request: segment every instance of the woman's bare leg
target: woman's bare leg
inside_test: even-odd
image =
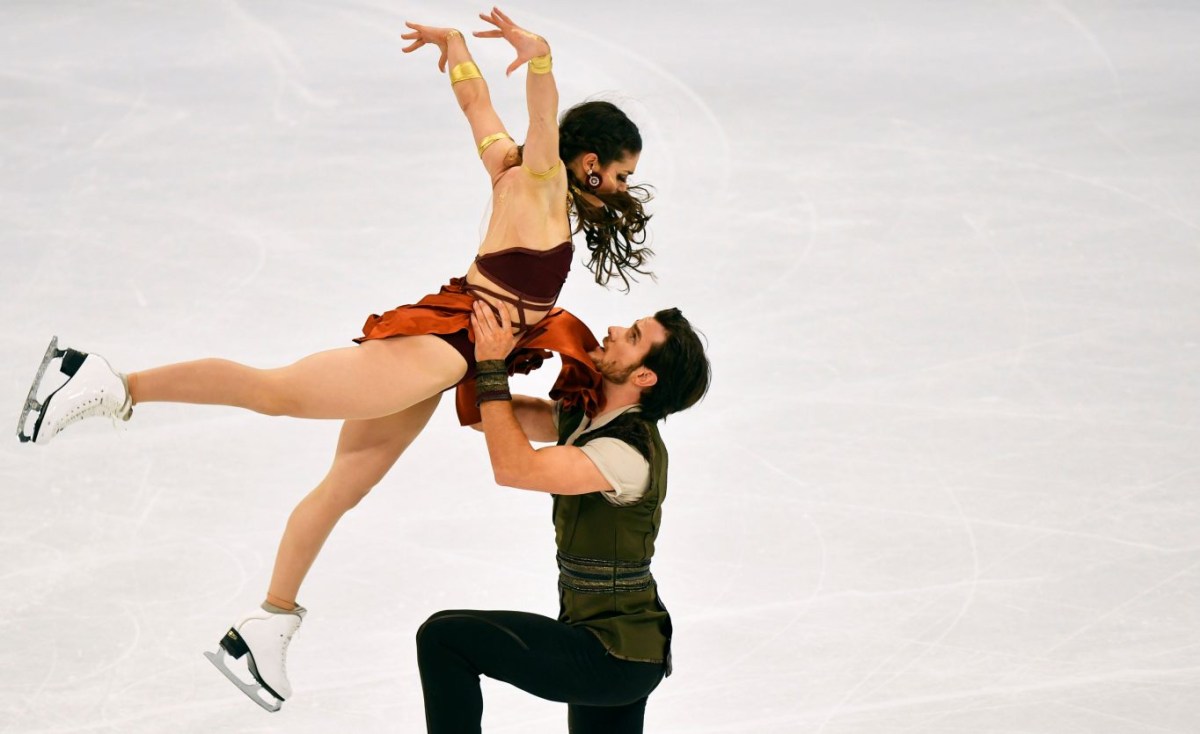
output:
[[[223,359],[206,359],[163,366],[129,375],[133,403],[166,402],[230,405],[266,414],[310,418],[365,420],[393,415],[459,382],[467,367],[461,355],[443,340],[430,334],[367,341],[358,346],[331,350],[310,355],[286,367],[261,370]]]
[[[332,466],[323,481],[298,504],[290,517],[278,550],[267,599],[272,604],[288,610],[294,606],[299,588],[327,538],[344,513],[355,506],[383,477],[426,425],[441,398],[439,393],[399,413],[375,419],[346,421],[342,429]]]

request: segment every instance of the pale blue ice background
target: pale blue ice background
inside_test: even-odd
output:
[[[708,334],[717,379],[707,401],[664,426],[672,454],[671,495],[654,570],[676,621],[676,672],[650,699],[647,732],[857,734],[1192,734],[1200,729],[1200,4],[1184,1],[608,2],[585,5],[533,0],[505,9],[552,42],[563,104],[596,95],[620,102],[642,126],[647,144],[636,178],[658,187],[652,224],[658,279],[625,296],[597,288],[577,265],[561,301],[597,329],[676,304]],[[366,314],[416,300],[468,266],[489,190],[434,53],[400,54],[403,19],[478,29],[470,2],[5,1],[0,6],[0,398],[10,428],[49,336],[108,357],[122,371],[211,354],[272,366],[355,337]],[[262,594],[286,514],[326,469],[338,425],[263,417],[217,408],[147,406],[119,433],[102,421],[78,426],[44,449],[0,441],[0,734],[424,731],[412,634],[429,613],[452,606],[557,611],[547,498],[492,486],[479,436],[458,429],[448,400],[411,453],[333,536],[300,599],[312,612],[290,650],[295,698],[274,716],[245,701],[200,655]],[[486,732],[565,732],[565,709],[488,681]],[[471,44],[509,126],[523,127],[523,72],[506,81],[507,46]],[[552,370],[516,385],[543,392]]]

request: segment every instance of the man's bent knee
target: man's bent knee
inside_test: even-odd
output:
[[[461,611],[451,610],[444,610],[431,615],[418,629],[416,635],[416,642],[419,654],[426,653],[432,649],[439,646],[441,641],[446,638],[455,616],[463,613]]]

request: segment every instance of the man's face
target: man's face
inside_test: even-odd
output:
[[[624,384],[633,372],[640,367],[652,348],[666,341],[667,335],[665,328],[651,316],[636,320],[630,327],[610,326],[599,348],[590,353],[594,363],[605,379],[617,384]]]

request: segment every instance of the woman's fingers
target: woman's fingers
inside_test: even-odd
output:
[[[405,25],[412,30],[410,32],[401,34],[401,38],[405,40],[410,40],[414,42],[401,50],[405,53],[411,53],[427,43],[423,36],[423,26],[409,21],[405,21]]]

